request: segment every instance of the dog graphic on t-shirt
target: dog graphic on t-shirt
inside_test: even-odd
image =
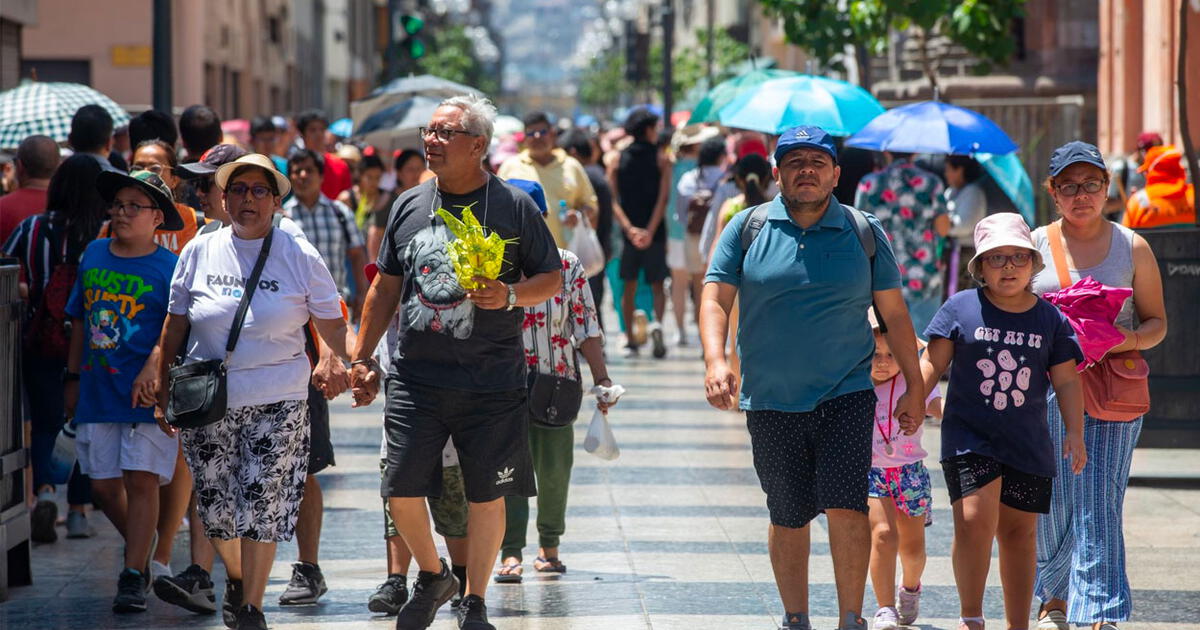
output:
[[[467,299],[467,293],[460,283],[445,248],[451,233],[441,225],[426,228],[413,236],[408,247],[407,258],[411,263],[411,272],[415,290],[403,306],[404,322],[409,330],[423,330],[449,335],[456,339],[468,339],[472,333],[474,318],[474,304]]]

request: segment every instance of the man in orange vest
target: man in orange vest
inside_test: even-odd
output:
[[[1138,170],[1145,174],[1147,186],[1129,198],[1123,220],[1124,225],[1131,228],[1146,228],[1195,223],[1196,218],[1194,186],[1186,183],[1186,174],[1182,165],[1182,152],[1173,145],[1151,147],[1147,153],[1144,163]]]

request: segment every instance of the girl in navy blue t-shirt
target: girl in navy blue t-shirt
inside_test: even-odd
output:
[[[960,630],[983,630],[982,604],[993,540],[998,538],[1006,616],[1009,628],[1027,628],[1034,583],[1037,514],[1049,512],[1052,479],[1056,469],[1045,413],[1048,387],[1053,384],[1067,429],[1062,457],[1069,457],[1076,475],[1085,466],[1082,390],[1074,365],[1083,358],[1070,325],[1058,309],[1030,292],[1030,278],[1044,265],[1022,217],[1014,213],[999,213],[983,219],[975,229],[976,254],[967,267],[983,288],[956,293],[937,312],[924,334],[931,340],[921,362],[927,391],[931,391],[948,365],[950,374],[942,431],[941,461],[952,505],[955,530],[952,555],[960,601]]]

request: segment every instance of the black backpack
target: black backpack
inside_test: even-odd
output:
[[[870,267],[873,291],[873,285],[876,245],[873,231],[864,212],[832,200],[837,203],[853,226],[860,243],[867,255]],[[769,203],[765,203],[748,210],[750,214],[742,226],[740,236],[743,264],[746,253],[765,225],[768,217]],[[887,332],[886,323],[872,299],[872,307],[881,332]]]

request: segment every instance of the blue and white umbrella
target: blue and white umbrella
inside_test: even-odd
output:
[[[17,87],[0,93],[0,148],[16,148],[22,140],[31,135],[46,135],[58,142],[65,142],[69,133],[72,118],[80,107],[91,104],[102,106],[112,117],[115,128],[127,125],[130,119],[129,114],[103,93],[85,85],[73,83],[25,81]]]
[[[883,151],[920,153],[970,155],[976,153],[1009,154],[1019,148],[1001,128],[985,116],[977,112],[938,101],[926,101],[894,108],[876,117],[847,140],[846,146]]]
[[[836,136],[847,136],[854,133],[884,112],[884,108],[869,92],[858,86],[842,81],[819,76],[800,75],[768,80],[739,93],[726,105],[719,110],[718,116],[722,125],[732,128],[746,129],[779,136],[788,129],[801,125],[815,125]]]

